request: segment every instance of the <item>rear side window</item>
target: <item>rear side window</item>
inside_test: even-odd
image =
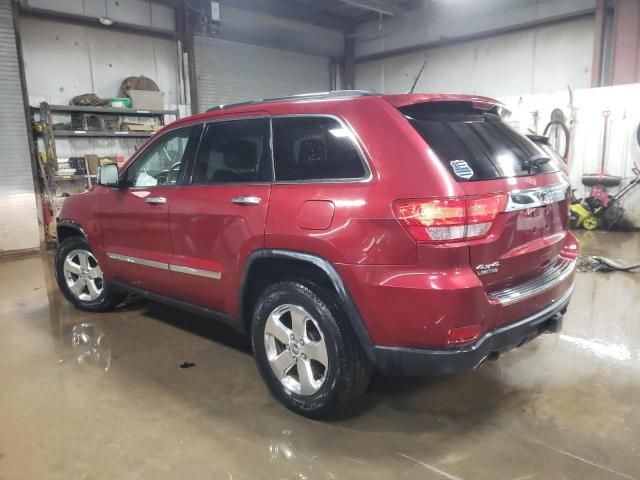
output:
[[[201,141],[193,171],[192,184],[217,184],[263,182],[268,182],[272,181],[271,166],[271,158],[269,146],[269,120],[266,118],[226,121],[207,124]]]
[[[363,162],[354,142],[351,131],[346,128],[335,118],[318,116],[295,116],[297,117],[273,118],[273,140],[275,173],[276,181],[328,180],[359,179],[367,175]]]
[[[424,139],[455,178],[459,181],[473,181],[534,175],[544,173],[558,171],[558,166],[555,160],[529,140],[505,123],[493,112],[474,108],[473,104],[468,102],[433,102],[433,103],[410,106],[400,109],[411,124]]]

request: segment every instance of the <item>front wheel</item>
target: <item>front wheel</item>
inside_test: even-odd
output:
[[[55,272],[58,285],[65,297],[77,308],[89,311],[108,311],[124,300],[125,294],[115,291],[105,279],[102,271],[85,238],[78,236],[66,238],[59,246],[55,258]]]
[[[370,380],[372,367],[341,309],[333,292],[316,284],[302,280],[281,282],[268,287],[258,300],[252,320],[252,342],[258,369],[273,396],[289,409],[299,414],[313,418],[336,416],[355,404],[356,399],[364,392]]]
[[[600,221],[598,217],[591,215],[590,215],[583,220],[583,228],[587,230],[595,230],[599,227],[601,222]]]

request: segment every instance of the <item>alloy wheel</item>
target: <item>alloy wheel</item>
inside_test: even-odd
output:
[[[71,293],[79,300],[86,302],[90,302],[99,298],[103,291],[104,285],[103,273],[92,253],[83,249],[76,249],[68,253],[64,261],[63,268],[65,282]]]
[[[326,379],[329,365],[327,349],[324,336],[316,320],[301,306],[290,304],[284,304],[273,310],[267,319],[264,332],[264,339],[267,357],[272,371],[284,387],[291,392],[302,395],[312,395],[320,390]]]

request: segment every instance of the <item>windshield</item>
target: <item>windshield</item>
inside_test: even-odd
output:
[[[524,136],[502,121],[498,115],[491,111],[476,109],[471,102],[434,102],[406,107],[400,109],[407,119],[458,181],[473,181],[526,176],[558,171],[557,163],[549,159],[549,155]]]

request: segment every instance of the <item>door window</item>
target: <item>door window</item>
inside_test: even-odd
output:
[[[294,116],[296,117],[273,118],[273,132],[275,173],[276,181],[337,180],[352,179],[359,179],[366,176],[365,166],[355,144],[355,140],[350,130],[335,118],[318,116]]]
[[[146,188],[157,186],[175,185],[183,168],[187,161],[186,153],[190,138],[199,128],[191,126],[171,131],[161,136],[147,148],[126,172],[126,180],[128,185],[132,187],[142,187]]]
[[[217,184],[267,182],[272,182],[270,146],[269,141],[269,120],[265,118],[217,122],[208,124],[204,133],[197,156],[192,177],[192,184]]]

